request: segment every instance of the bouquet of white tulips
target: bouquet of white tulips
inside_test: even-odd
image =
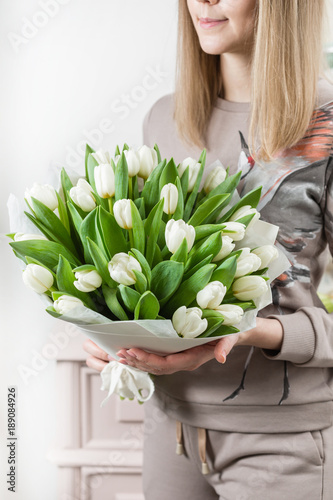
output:
[[[29,209],[25,214],[38,230],[38,234],[11,233],[11,245],[16,256],[24,262],[23,280],[28,286],[48,300],[47,312],[56,317],[75,323],[93,340],[113,356],[121,348],[139,347],[161,354],[176,352],[252,327],[258,310],[271,302],[269,282],[289,266],[274,245],[278,227],[260,221],[256,207],[259,201],[261,189],[255,189],[234,203],[241,172],[232,175],[220,164],[213,169],[200,190],[205,163],[206,153],[204,149],[198,161],[189,157],[177,166],[173,159],[161,159],[157,144],[153,149],[143,146],[135,152],[125,144],[121,152],[117,146],[114,157],[104,152],[95,152],[87,145],[85,160],[85,178],[80,178],[75,187],[64,168],[61,172],[61,188],[58,193],[52,186],[34,184],[24,197]],[[114,361],[102,373],[103,389],[143,401],[151,396],[154,384],[148,374]]]

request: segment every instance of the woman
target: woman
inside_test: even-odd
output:
[[[321,36],[324,0],[179,0],[179,39],[176,94],[163,97],[151,108],[144,121],[144,144],[158,144],[164,157],[174,157],[178,163],[188,156],[198,157],[203,146],[207,148],[207,166],[218,158],[235,172],[242,146],[243,194],[257,185],[263,184],[263,195],[260,205],[261,218],[280,227],[278,241],[293,266],[273,283],[273,304],[262,311],[254,329],[177,354],[161,357],[138,349],[120,350],[121,362],[155,374],[155,395],[145,406],[146,418],[154,419],[154,432],[146,428],[144,458],[144,487],[146,500],[166,499],[299,500],[333,499],[333,439],[333,317],[327,313],[317,296],[316,289],[325,268],[327,244],[333,250],[333,86],[319,77],[322,48]],[[87,360],[87,365],[101,371],[108,360],[107,354],[88,340],[84,348],[92,355]],[[178,444],[178,457],[174,450],[176,433]],[[243,374],[245,385],[239,386]]]

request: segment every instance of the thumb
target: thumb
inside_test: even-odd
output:
[[[238,335],[237,334],[233,334],[226,337],[220,340],[215,347],[214,354],[215,357],[217,361],[223,364],[226,360],[227,356],[230,352],[236,343],[238,339]]]

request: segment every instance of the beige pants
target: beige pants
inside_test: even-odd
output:
[[[234,433],[210,430],[206,430],[205,457],[210,472],[206,475],[202,475],[202,457],[199,453],[200,439],[197,428],[183,424],[182,428],[183,434],[182,438],[185,454],[176,455],[176,421],[168,417],[150,401],[144,404],[145,412],[145,431],[143,481],[145,500],[308,500],[333,500],[333,427],[318,431],[297,433],[263,434]]]

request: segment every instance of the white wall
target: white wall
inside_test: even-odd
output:
[[[40,299],[22,284],[19,262],[14,256],[4,235],[9,230],[6,203],[11,192],[22,198],[26,187],[36,182],[47,182],[50,167],[57,165],[83,170],[81,145],[87,140],[93,145],[113,151],[117,142],[121,147],[125,141],[136,147],[142,144],[142,121],[146,112],[156,99],[173,90],[177,16],[175,0],[147,0],[140,2],[133,0],[3,0],[0,4],[0,58],[1,62],[0,97],[1,176],[0,189],[0,311],[0,378],[1,382],[0,399],[0,467],[1,473],[0,498],[15,498],[7,490],[4,475],[8,470],[4,431],[6,427],[6,389],[8,385],[18,385],[18,459],[17,500],[55,500],[56,480],[56,469],[44,456],[55,440],[54,361],[47,358],[46,344],[50,343],[50,336],[58,327],[58,322],[45,313]],[[24,367],[33,370],[35,375],[26,374],[26,384],[18,370]],[[45,15],[46,5],[53,6],[53,11]],[[120,102],[130,98],[128,105]],[[35,29],[34,25],[46,24]]]

